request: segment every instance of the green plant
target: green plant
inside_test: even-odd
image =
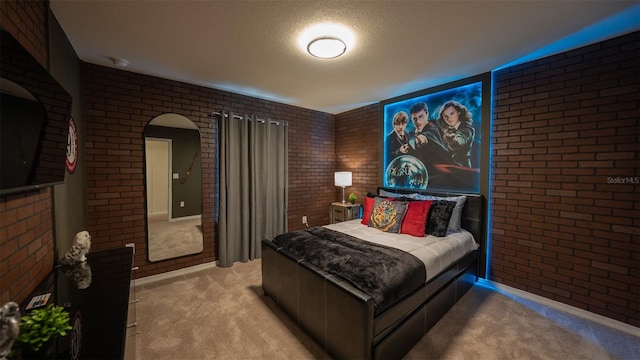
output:
[[[66,331],[71,330],[69,314],[63,307],[50,304],[46,308],[33,310],[27,315],[22,317],[20,323],[20,329],[19,334],[16,339],[16,344],[23,348],[28,348],[35,352],[39,351],[41,347],[56,336],[62,336],[66,335]]]
[[[350,193],[349,197],[349,201],[354,204],[357,199],[356,195],[354,193]]]

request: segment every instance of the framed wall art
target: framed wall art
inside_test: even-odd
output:
[[[406,189],[425,189],[463,193],[480,193],[482,150],[482,121],[489,121],[490,74],[484,74],[388,100],[381,102],[383,134],[383,186]]]

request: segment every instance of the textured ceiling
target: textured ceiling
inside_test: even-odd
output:
[[[51,8],[82,61],[113,67],[110,57],[123,58],[130,62],[126,70],[234,92],[334,114],[386,99],[492,70],[534,55],[540,57],[640,29],[640,9],[637,1],[594,0],[526,1],[261,1],[154,1],[148,0],[122,1],[51,0]],[[349,27],[355,35],[355,44],[340,58],[329,60],[314,59],[298,46],[297,37],[306,27],[319,22],[333,22]]]

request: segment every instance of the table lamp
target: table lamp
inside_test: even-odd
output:
[[[335,172],[334,174],[334,178],[335,186],[343,187],[342,188],[342,204],[346,203],[345,198],[345,187],[348,186],[352,186],[352,172],[344,171],[346,172]]]

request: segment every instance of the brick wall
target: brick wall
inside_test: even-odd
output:
[[[0,1],[0,25],[17,39],[22,45],[44,68],[48,68],[48,18],[49,1]]]
[[[335,134],[336,150],[336,171],[352,171],[352,182],[353,186],[345,189],[345,197],[352,192],[358,197],[357,202],[361,203],[368,192],[375,193],[381,182],[381,164],[382,158],[379,144],[382,140],[380,121],[379,104],[377,103],[336,115],[336,130]],[[334,187],[333,196],[334,202],[342,198],[342,189]]]
[[[54,251],[52,201],[52,191],[50,187],[44,190],[24,193],[3,197],[0,202],[0,303],[4,304],[8,301],[20,302],[24,300],[46,276],[53,269],[54,257]]]
[[[334,115],[327,114],[222,91],[91,64],[83,64],[83,99],[86,134],[86,158],[88,217],[88,230],[92,233],[94,249],[103,249],[123,246],[128,243],[136,243],[135,263],[141,269],[135,273],[138,278],[216,260],[216,242],[213,212],[216,199],[215,188],[215,160],[216,137],[213,124],[215,118],[207,116],[210,112],[224,109],[287,121],[289,125],[289,229],[302,228],[301,217],[307,215],[312,226],[328,222],[328,205],[332,199],[333,171],[335,160],[334,133]],[[204,249],[202,253],[154,263],[148,262],[146,252],[145,205],[143,163],[143,131],[147,123],[162,113],[177,113],[190,119],[198,126],[201,134],[203,169],[203,217]]]
[[[499,71],[495,75],[493,133],[491,255],[490,279],[517,288],[634,325],[639,327],[640,271],[640,186],[639,147],[640,33],[636,33]]]
[[[54,252],[52,201],[52,189],[41,190],[0,197],[0,304],[10,301],[22,302],[53,268]],[[0,1],[0,25],[10,33],[46,68],[48,63],[47,21],[48,1]]]
[[[334,187],[335,149],[335,116],[328,114],[279,104],[276,108],[281,108],[282,115],[275,117],[287,120],[289,124],[288,138],[289,144],[288,156],[289,174],[288,230],[295,230],[303,228],[302,216],[306,214],[310,226],[329,224],[329,204],[335,200],[333,191]]]

